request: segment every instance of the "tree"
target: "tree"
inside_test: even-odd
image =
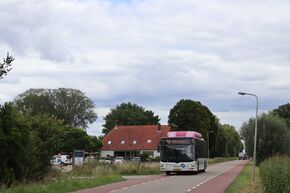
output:
[[[198,101],[194,101],[187,99],[182,99],[171,109],[168,118],[168,123],[171,127],[173,131],[193,131],[193,130],[201,133],[205,139],[208,131],[215,131],[215,132],[211,134],[214,136],[218,128],[218,123],[216,118],[210,111],[207,107],[203,105]],[[214,138],[210,141],[215,141]]]
[[[156,117],[153,112],[149,110],[145,110],[142,106],[138,106],[137,104],[133,104],[129,103],[123,103],[119,105],[118,105],[114,108],[104,117],[105,123],[103,126],[104,127],[103,132],[103,133],[107,134],[115,125],[145,125],[158,124],[160,120],[157,114]]]
[[[11,64],[14,59],[11,55],[10,57],[8,52],[6,58],[3,59],[3,63],[0,63],[0,79],[4,78],[3,77],[3,75],[7,75],[7,74],[12,68],[11,69]]]
[[[56,117],[58,119],[63,121],[63,123],[68,125],[72,127],[77,127],[86,128],[89,123],[93,123],[97,118],[97,115],[94,110],[94,105],[92,101],[87,97],[80,90],[74,89],[60,88],[58,89],[31,89],[26,91],[18,96],[14,101],[17,107],[24,113],[29,115],[46,114]]]
[[[279,108],[273,110],[273,113],[284,119],[287,125],[289,130],[290,130],[290,104],[288,103],[283,105],[282,105],[278,107]]]
[[[57,119],[49,114],[41,113],[34,115],[27,115],[22,112],[11,103],[5,103],[5,105],[0,107],[0,145],[1,149],[0,154],[0,187],[3,185],[9,186],[15,183],[26,181],[33,181],[43,179],[50,169],[50,160],[52,156],[61,151],[72,152],[73,149],[97,150],[101,146],[101,142],[99,138],[89,136],[85,130],[68,126],[63,124],[63,121]]]
[[[26,154],[26,150],[28,150],[30,146],[31,137],[26,129],[18,127],[14,117],[18,116],[13,109],[11,104],[6,103],[4,106],[0,106],[0,145],[1,149],[0,154],[1,157],[0,162],[0,187],[3,183],[8,186],[12,185],[16,181],[21,180],[23,177],[28,175],[29,169],[29,162],[28,157]]]
[[[239,152],[243,149],[243,145],[241,141],[240,135],[239,134],[236,130],[234,126],[227,124],[223,124],[221,129],[223,129],[225,137],[225,142],[224,140],[225,146],[225,155],[226,157],[230,156],[232,157],[237,156],[238,152]]]
[[[61,133],[62,125],[63,124],[50,117],[42,115],[36,117],[26,116],[19,112],[10,103],[6,103],[3,107],[0,108],[0,144],[1,148],[0,155],[1,156],[0,163],[0,185],[5,184],[9,186],[16,182],[20,182],[23,180],[38,180],[43,178],[50,168],[50,160],[56,149],[58,143],[53,139]]]
[[[257,163],[259,163],[265,159],[276,154],[289,154],[290,146],[289,140],[290,134],[286,124],[284,120],[279,117],[274,115],[272,112],[268,114],[263,114],[258,117],[257,147],[256,153],[257,159]],[[247,154],[253,156],[254,135],[255,119],[251,118],[249,121],[244,123],[241,128],[241,135],[245,141],[246,151]]]
[[[102,137],[93,136],[89,136],[89,143],[87,147],[86,148],[87,151],[90,152],[95,152],[99,151],[102,146]]]

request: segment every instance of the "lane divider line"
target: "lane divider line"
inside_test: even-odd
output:
[[[191,190],[195,189],[205,183],[213,179],[214,178],[215,178],[220,175],[225,173],[234,168],[236,166],[232,166],[234,167],[231,167],[214,176],[211,177],[204,181],[199,184],[198,184],[190,189],[193,189]],[[188,190],[185,192],[190,192]]]

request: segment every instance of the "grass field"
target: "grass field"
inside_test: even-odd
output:
[[[61,173],[55,177],[49,177],[46,182],[38,183],[18,184],[13,187],[9,188],[0,187],[0,192],[3,193],[65,193],[98,186],[112,183],[122,181],[122,175],[145,175],[160,174],[159,163],[143,163],[139,164],[133,163],[128,163],[117,165],[105,165],[98,162],[85,163],[82,167],[75,167],[72,171]]]
[[[211,158],[208,160],[208,164],[212,164],[228,161],[236,160],[239,158],[235,157],[227,157],[229,158],[221,157],[217,157],[215,158]]]
[[[262,193],[262,187],[260,177],[259,167],[256,167],[256,179],[254,183],[253,178],[253,167],[251,164],[247,164],[237,178],[234,181],[227,189],[225,192],[226,193]]]
[[[94,178],[72,179],[63,179],[65,180],[60,179],[56,181],[52,181],[44,184],[39,183],[35,184],[23,184],[7,189],[0,189],[0,193],[65,193],[79,190],[98,186],[110,183],[121,181],[123,180],[121,176],[119,175],[111,175],[107,176],[103,176]]]

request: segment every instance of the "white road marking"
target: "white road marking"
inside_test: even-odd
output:
[[[203,182],[202,182],[199,184],[191,188],[194,189],[195,189],[205,183],[213,179],[214,178],[215,178],[220,175],[225,173],[230,170],[234,168],[236,166],[229,168],[218,174],[209,178]],[[188,190],[187,191],[188,193]]]

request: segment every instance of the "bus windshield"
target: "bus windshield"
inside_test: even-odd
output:
[[[185,139],[179,140],[175,139],[169,140],[171,139],[166,139],[162,141],[161,142],[161,161],[164,162],[187,162],[194,161],[194,149],[191,140],[183,140]]]

